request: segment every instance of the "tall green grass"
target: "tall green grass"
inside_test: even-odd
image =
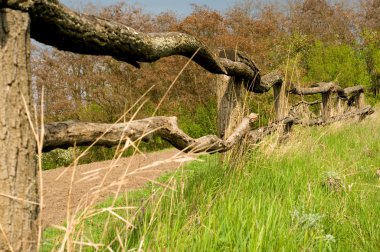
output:
[[[178,172],[175,176],[168,176],[160,180],[167,185],[159,190],[155,187],[147,188],[127,204],[144,204],[135,214],[134,222],[135,228],[128,228],[121,222],[114,222],[110,225],[102,238],[94,238],[94,242],[106,244],[115,251],[122,251],[132,249],[148,251],[380,251],[380,181],[375,172],[380,166],[380,117],[346,125],[337,124],[327,127],[295,128],[291,136],[285,143],[278,146],[276,136],[269,137],[257,147],[249,147],[243,156],[231,155],[230,162],[222,166],[219,156],[211,156],[201,163],[194,163]],[[95,237],[105,219],[99,218],[96,222],[88,223],[87,236]],[[100,227],[94,230],[95,223]]]
[[[143,239],[143,250],[180,251],[315,251],[380,251],[380,183],[375,171],[380,167],[380,120],[369,120],[347,126],[334,125],[329,127],[320,128],[298,129],[286,144],[273,147],[275,140],[267,140],[262,147],[247,152],[242,161],[233,167],[228,166],[222,167],[217,162],[194,170],[193,174],[185,178],[185,189],[168,193],[162,203],[157,206],[154,202],[151,207],[158,207],[151,225],[147,225],[151,217],[151,211],[147,212],[144,223],[125,238],[129,248],[137,247]]]

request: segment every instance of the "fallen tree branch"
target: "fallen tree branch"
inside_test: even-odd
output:
[[[180,150],[197,153],[202,152],[212,153],[217,152],[225,152],[229,150],[236,144],[249,132],[251,125],[258,117],[256,114],[250,114],[248,117],[244,118],[240,124],[235,130],[232,135],[225,140],[223,140],[214,135],[209,135],[194,139],[189,136],[181,130],[178,126],[176,117],[154,117],[123,123],[112,124],[77,122],[71,121],[51,123],[45,125],[45,129],[44,146],[43,151],[48,151],[57,148],[67,148],[75,145],[79,146],[95,144],[95,145],[110,146],[118,145],[122,141],[130,139],[131,141],[142,140],[148,140],[153,136],[158,136],[167,141],[175,147]]]

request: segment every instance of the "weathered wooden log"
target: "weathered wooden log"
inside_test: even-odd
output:
[[[250,131],[247,137],[247,141],[254,144],[258,143],[263,140],[263,138],[274,133],[278,131],[279,126],[283,125],[287,125],[287,127],[291,127],[293,125],[312,126],[316,126],[320,125],[323,126],[331,124],[340,121],[351,119],[357,117],[361,120],[374,112],[373,108],[370,106],[366,106],[361,109],[354,111],[349,112],[339,115],[333,116],[326,121],[321,117],[313,119],[307,119],[307,120],[295,117],[291,115],[287,116],[283,120],[270,124],[267,126],[263,127]]]
[[[365,117],[374,113],[372,106],[368,105],[364,107],[363,108],[352,111],[350,111],[340,115],[331,116],[328,120],[323,120],[323,118],[319,118],[307,121],[299,121],[295,120],[295,124],[301,124],[305,126],[322,125],[326,125],[331,124],[335,122],[342,121],[350,119],[357,117],[361,120],[365,118]]]
[[[261,78],[258,67],[257,67],[255,62],[246,54],[242,52],[232,49],[220,49],[219,54],[220,60],[226,71],[228,76],[236,77],[236,82],[241,82],[246,89],[251,92],[258,92],[257,87],[260,86]]]
[[[227,57],[221,58],[217,57],[214,52],[199,41],[194,37],[187,34],[175,32],[159,33],[142,33],[124,25],[116,22],[91,15],[75,12],[62,5],[57,1],[53,0],[30,0],[26,3],[23,1],[1,1],[0,6],[4,6],[15,9],[29,12],[31,17],[31,36],[38,41],[45,44],[53,46],[61,50],[69,51],[82,54],[101,55],[108,55],[113,57],[118,60],[124,61],[133,65],[139,68],[139,62],[153,62],[165,57],[176,55],[181,55],[190,58],[195,54],[193,60],[198,64],[210,72],[218,74],[224,74],[245,79],[250,81],[249,85],[244,86],[251,91],[248,87],[253,87],[252,83],[260,83],[259,71],[252,60],[246,55],[240,52],[235,53],[239,58],[235,60],[231,60]]]
[[[256,75],[247,75],[241,74],[240,77],[232,77],[224,75],[218,75],[217,77],[216,94],[217,92],[218,121],[217,125],[218,131],[218,136],[225,139],[229,136],[245,115],[243,105],[243,92],[242,87],[245,86],[248,90],[252,91],[251,87],[255,86],[256,84],[260,82],[260,75],[258,74],[258,69],[253,61],[250,60],[249,57],[242,53],[231,49],[223,49],[219,51],[219,56],[224,63],[232,66],[225,68],[229,71],[240,71],[234,68],[240,63],[241,69],[248,68],[243,72],[257,73]]]
[[[343,89],[337,84],[333,82],[322,82],[312,85],[311,87],[305,88],[301,88],[293,86],[288,92],[291,93],[301,95],[309,95],[321,93],[332,92],[336,92],[340,98],[348,98],[348,97],[357,95],[364,92],[364,87],[360,85],[349,87]]]
[[[356,100],[356,104],[358,109],[360,109],[364,107],[365,105],[365,99],[364,94],[365,93],[361,92],[355,97],[357,97]]]
[[[218,112],[217,121],[218,136],[223,139],[229,136],[244,116],[242,87],[244,80],[234,77],[230,77],[225,75],[221,75],[217,77],[217,104]]]
[[[323,92],[322,95],[322,111],[321,109],[322,115],[322,119],[326,121],[332,116],[334,104],[334,93],[330,90],[326,92]]]
[[[267,92],[275,85],[279,85],[283,83],[284,81],[284,77],[283,73],[279,70],[275,70],[261,77],[261,82],[254,87],[256,93],[262,93]]]
[[[285,91],[285,83],[281,82],[277,82],[273,87],[274,95],[274,104],[276,115],[276,121],[279,121],[283,119],[288,113],[287,108],[288,106],[287,95]]]
[[[39,199],[37,185],[37,169],[35,159],[36,142],[27,116],[25,104],[30,108],[31,96],[30,50],[29,15],[20,11],[0,8],[0,194],[0,251],[38,251],[38,238],[37,234],[38,224],[37,220]],[[25,100],[24,104],[22,96]]]
[[[248,135],[247,136],[247,141],[252,144],[256,144],[260,142],[267,136],[272,134],[276,132],[281,128],[288,128],[288,132],[296,120],[293,116],[287,116],[280,121],[273,123],[272,123],[267,126],[263,127],[250,131]]]
[[[309,88],[304,88],[294,87],[287,92],[295,94],[302,95],[309,95],[321,93],[322,95],[322,108],[321,106],[322,118],[327,121],[334,113],[335,93],[337,97],[348,101],[348,105],[352,104],[356,104],[357,108],[363,108],[364,104],[364,96],[363,94],[364,90],[363,86],[358,86],[350,87],[343,89],[340,86],[333,82],[327,82],[329,83],[321,82],[323,83],[318,83]],[[339,103],[338,101],[338,110],[342,109]]]
[[[364,91],[364,87],[360,85],[356,85],[358,86],[349,87],[345,88],[344,91],[345,95],[348,96],[357,95],[355,94],[363,93]]]
[[[310,102],[302,100],[303,101],[300,101],[292,106],[292,107],[296,107],[302,105],[306,105],[310,106],[322,103],[322,101],[317,100]]]
[[[194,139],[183,132],[178,126],[176,117],[155,117],[123,123],[112,124],[77,122],[71,121],[51,123],[45,125],[45,129],[44,146],[43,151],[48,151],[57,148],[67,148],[73,146],[92,145],[113,146],[129,139],[132,141],[140,140],[147,140],[151,139],[153,135],[158,136],[167,141],[178,149],[187,152],[193,152],[197,153],[202,152],[212,153],[217,152],[224,152],[229,150],[243,138],[251,129],[251,125],[257,118],[257,114],[250,114],[248,117],[244,118],[231,135],[227,139],[223,140],[214,135],[209,135]]]
[[[161,58],[173,55],[182,55],[189,58],[198,50],[193,60],[200,65],[212,73],[225,74],[226,72],[216,56],[204,45],[194,37],[186,34],[174,32],[162,33],[142,33],[124,25],[116,22],[91,15],[75,12],[64,6],[55,0],[31,0],[26,3],[23,1],[2,1],[1,6],[29,12],[31,19],[31,36],[38,41],[47,45],[53,46],[61,50],[69,51],[82,54],[101,55],[106,55],[113,56],[115,59],[127,62],[139,68],[139,62],[153,62]]]
[[[312,87],[307,88],[293,87],[287,92],[294,94],[303,95],[309,95],[323,93],[332,92],[336,92],[340,94],[338,95],[344,95],[344,90],[334,82],[323,82],[310,86]]]

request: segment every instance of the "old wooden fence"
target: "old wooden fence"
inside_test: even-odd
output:
[[[279,130],[288,132],[293,124],[312,125],[326,124],[339,120],[358,116],[362,118],[366,115],[372,113],[372,107],[364,105],[364,89],[360,86],[343,89],[334,83],[320,83],[308,88],[298,88],[284,82],[284,78],[280,70],[262,76],[253,61],[244,53],[231,50],[212,50],[193,37],[183,33],[141,33],[122,24],[85,14],[79,14],[63,6],[56,0],[0,0],[0,123],[0,251],[37,251],[41,236],[41,230],[38,224],[38,213],[41,202],[39,196],[37,182],[38,178],[35,157],[36,150],[47,151],[56,148],[66,148],[73,145],[88,145],[93,143],[101,145],[113,145],[125,140],[149,139],[152,134],[157,134],[177,148],[185,151],[200,152],[225,152],[245,138],[253,142],[259,142],[264,136]],[[34,132],[29,123],[26,108],[31,104],[30,37],[59,49],[83,54],[108,55],[138,67],[140,62],[153,62],[163,57],[174,55],[181,55],[189,58],[211,73],[217,74],[218,82],[218,107],[219,111],[218,136],[206,136],[196,139],[191,138],[178,128],[175,117],[155,117],[123,123],[101,124],[78,122],[61,122],[46,124],[44,128]],[[263,93],[273,89],[276,117],[273,123],[265,127],[252,130],[251,125],[257,118],[256,114],[244,116],[243,99],[243,87],[249,92]],[[302,102],[291,108],[288,104],[288,97],[293,94],[302,96],[321,93],[321,115],[312,118],[307,107],[320,102],[310,103]],[[34,135],[43,131],[44,144],[37,146]]]

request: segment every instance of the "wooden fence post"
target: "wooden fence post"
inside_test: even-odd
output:
[[[29,107],[31,99],[30,46],[30,21],[28,13],[4,8],[0,9],[0,123],[0,186],[1,190],[0,201],[0,223],[2,230],[0,234],[0,251],[37,251],[37,235],[38,197],[36,178],[37,172],[35,159],[36,147],[34,136],[27,118],[25,106],[22,99],[22,95]]]
[[[345,112],[347,109],[347,103],[346,101],[341,99],[342,98],[337,98],[336,110],[337,114],[340,114],[338,115],[345,113]]]
[[[227,138],[231,133],[236,126],[240,123],[244,115],[243,106],[242,92],[243,80],[234,77],[230,77],[225,75],[219,75],[217,78],[217,94],[218,116],[218,133],[219,137],[223,138]]]
[[[333,93],[332,91],[328,91],[323,93],[322,94],[322,117],[323,121],[327,121],[332,115],[333,99]]]
[[[276,120],[277,122],[283,120],[287,115],[287,95],[285,90],[285,86],[283,82],[281,81],[282,82],[278,82],[273,86],[274,94],[274,103],[276,116]]]
[[[358,109],[360,109],[364,107],[365,105],[365,101],[364,92],[360,92],[356,97],[356,105]]]

